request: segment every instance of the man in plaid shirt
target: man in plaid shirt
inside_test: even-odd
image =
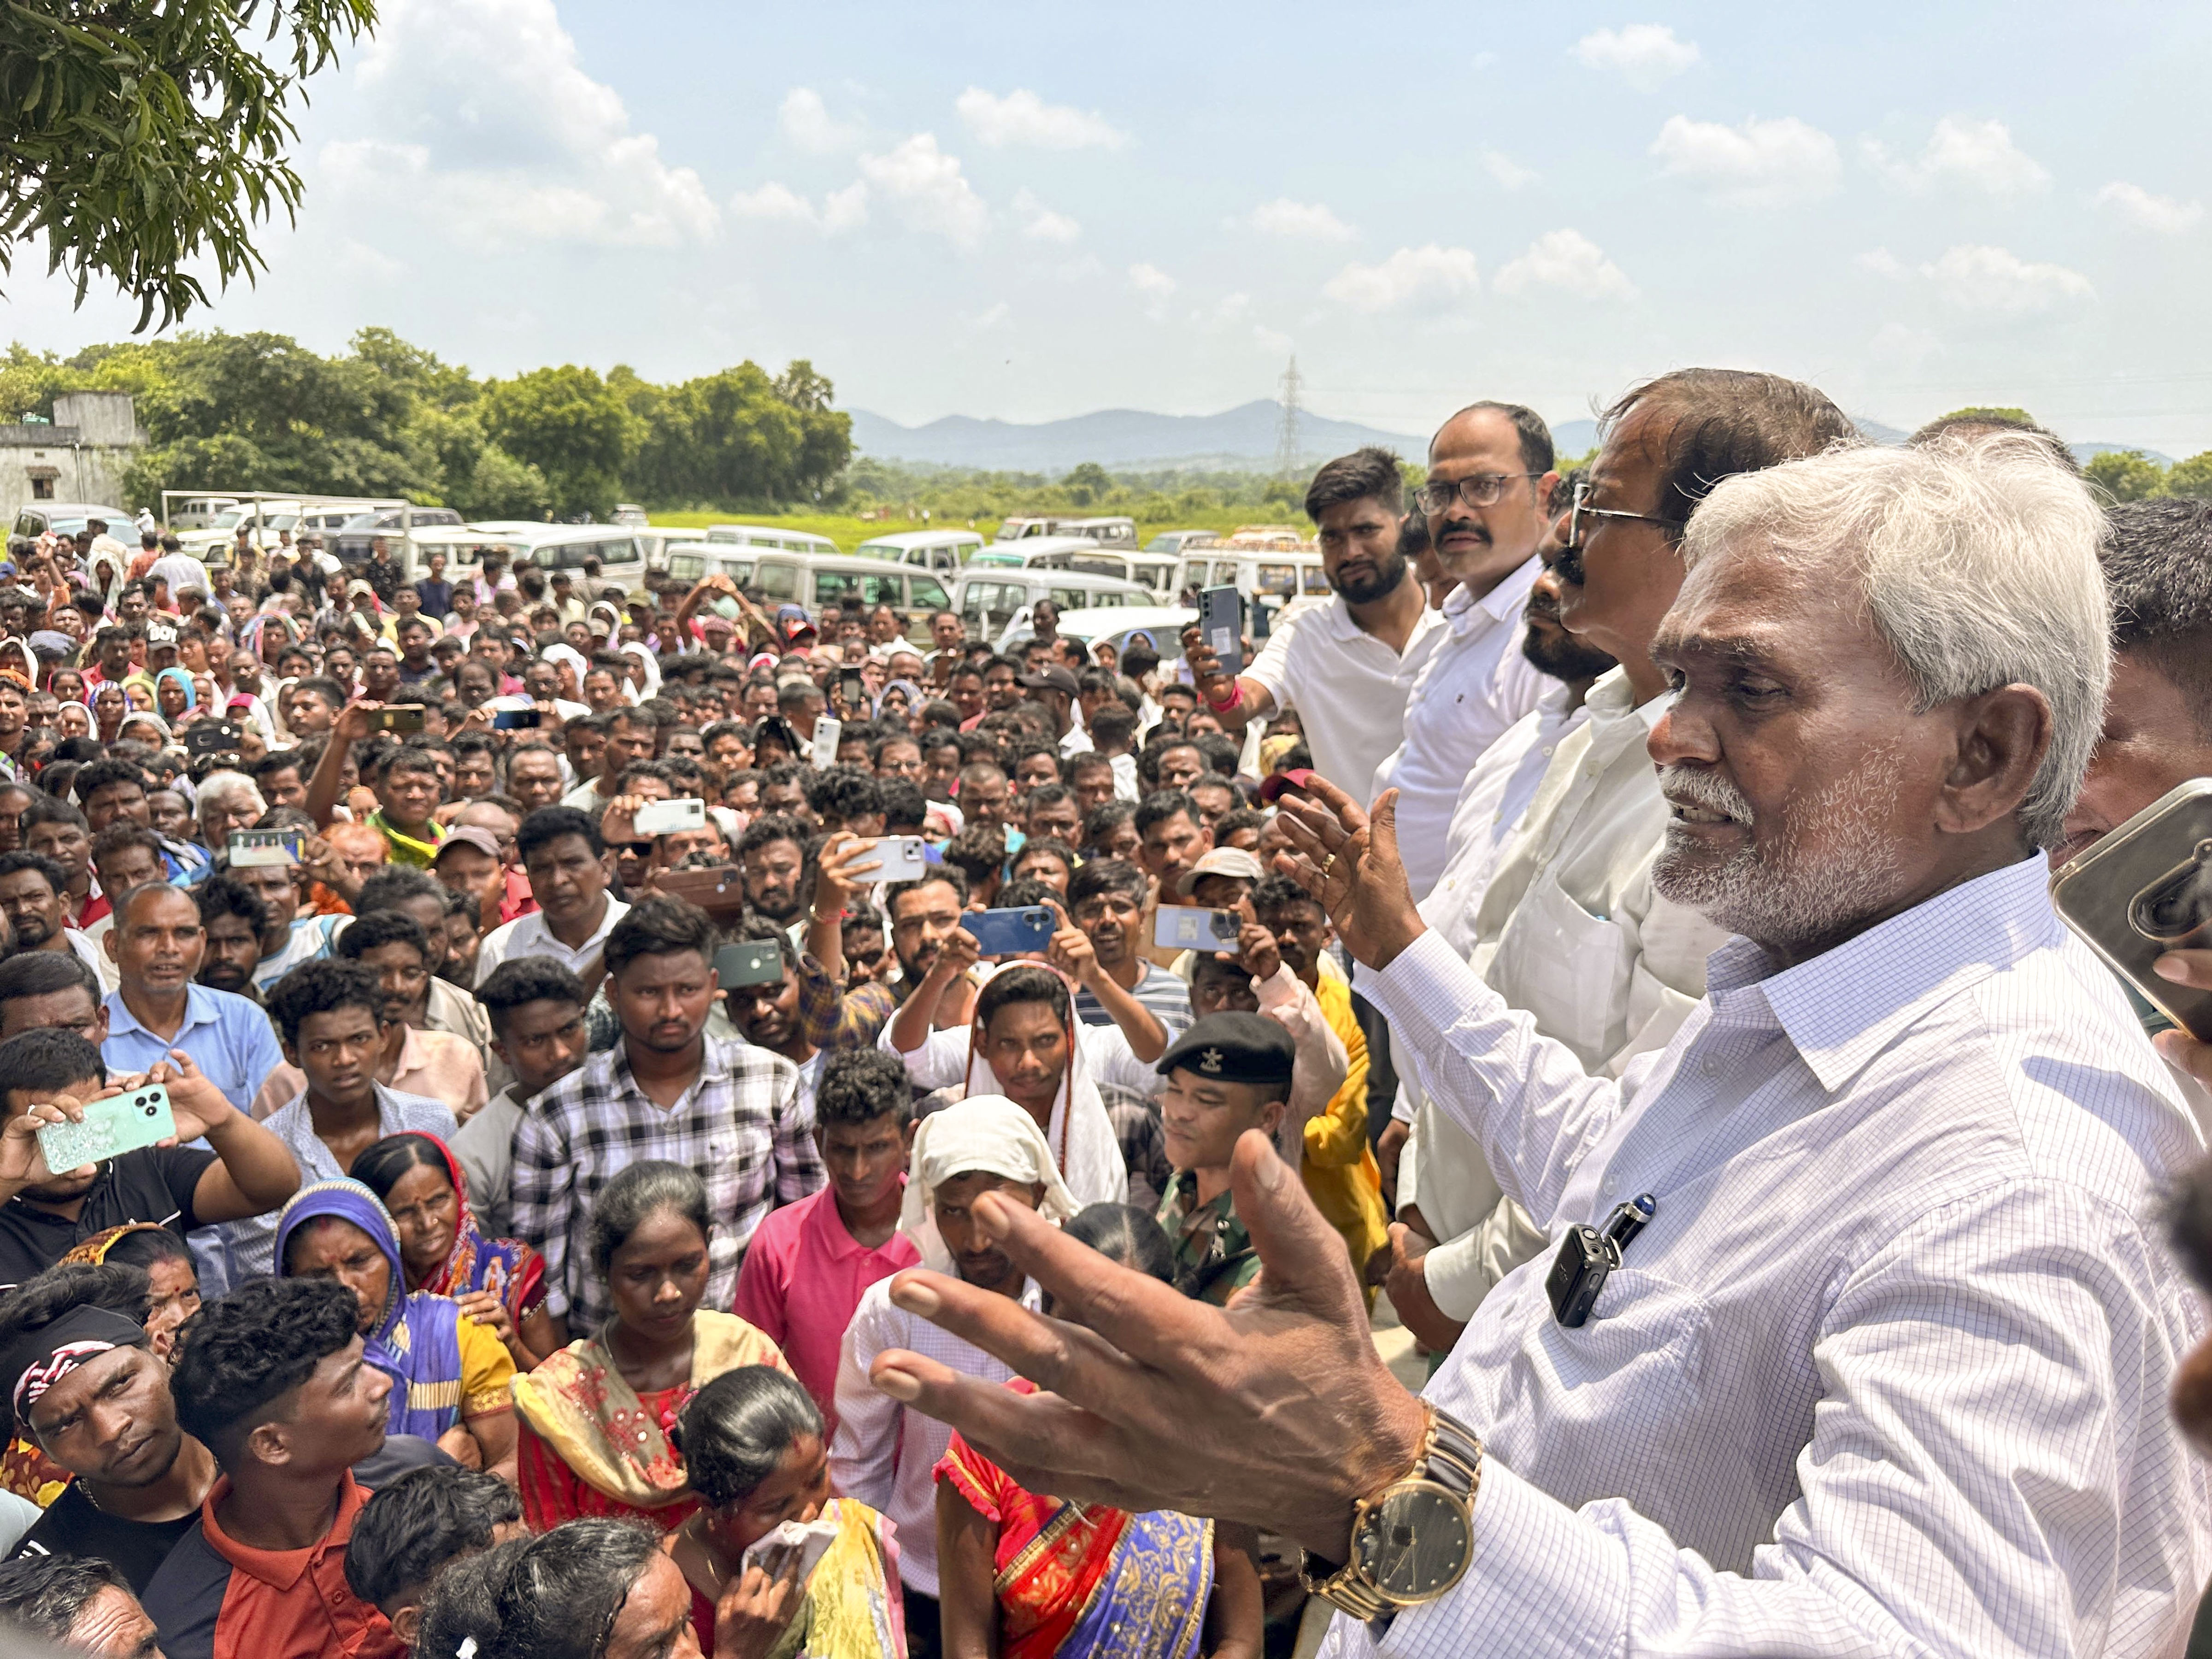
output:
[[[658,896],[638,903],[609,934],[604,948],[609,998],[623,1031],[617,1043],[550,1088],[527,1112],[515,1136],[512,1211],[515,1231],[544,1253],[548,1310],[579,1335],[594,1329],[611,1310],[605,1287],[592,1268],[587,1243],[591,1211],[601,1189],[622,1169],[640,1159],[665,1159],[695,1169],[707,1182],[712,1214],[707,1307],[731,1306],[741,1257],[756,1226],[770,1210],[818,1190],[825,1180],[792,1063],[758,1047],[716,1040],[705,1030],[717,986],[712,963],[717,937],[705,913],[684,900]]]

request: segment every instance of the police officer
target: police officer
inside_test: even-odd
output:
[[[1175,1173],[1158,1216],[1175,1249],[1175,1285],[1185,1294],[1219,1305],[1257,1275],[1261,1264],[1245,1228],[1234,1212],[1229,1170],[1239,1136],[1255,1127],[1274,1138],[1290,1100],[1295,1052],[1292,1038],[1280,1023],[1256,1013],[1228,1012],[1201,1018],[1163,1054],[1155,1069],[1168,1080],[1161,1104],[1165,1150]]]

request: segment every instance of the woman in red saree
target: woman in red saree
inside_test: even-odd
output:
[[[708,1198],[696,1173],[674,1164],[644,1159],[624,1169],[602,1192],[593,1211],[589,1241],[594,1267],[607,1278],[614,1313],[606,1323],[514,1379],[520,1488],[526,1520],[535,1532],[582,1517],[634,1518],[665,1532],[681,1525],[700,1505],[671,1432],[694,1392],[725,1371],[750,1364],[790,1369],[767,1335],[736,1316],[700,1310],[708,1279]]]
[[[939,1601],[945,1659],[1195,1659],[1202,1643],[1213,1659],[1258,1659],[1262,1643],[1262,1602],[1254,1557],[1242,1540],[1218,1535],[1213,1522],[1165,1510],[1138,1514],[1026,1492],[957,1433],[936,1468]],[[1152,1218],[1127,1206],[1097,1203],[1066,1222],[1064,1231],[1115,1261],[1170,1282],[1173,1260],[1166,1237]],[[1018,1377],[1006,1387],[1033,1393],[1033,1384]]]

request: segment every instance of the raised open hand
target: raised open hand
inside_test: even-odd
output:
[[[1322,905],[1354,958],[1363,965],[1380,969],[1427,929],[1416,909],[1397,847],[1395,825],[1395,790],[1385,790],[1369,815],[1344,791],[1316,775],[1307,784],[1308,799],[1284,796],[1280,822],[1294,851],[1275,855],[1276,870],[1297,880]]]
[[[1424,1409],[1385,1369],[1369,1335],[1363,1297],[1341,1243],[1261,1131],[1241,1138],[1231,1170],[1235,1203],[1263,1263],[1260,1280],[1226,1310],[1183,1297],[1170,1285],[1109,1261],[1029,1210],[986,1195],[975,1206],[976,1221],[1051,1297],[1066,1319],[1044,1318],[1009,1298],[923,1269],[895,1277],[892,1300],[994,1354],[1043,1391],[1026,1397],[902,1349],[876,1358],[871,1376],[881,1391],[951,1425],[1030,1489],[1139,1511],[1165,1509],[1271,1527],[1334,1561],[1345,1559],[1354,1504],[1409,1468],[1425,1433]]]

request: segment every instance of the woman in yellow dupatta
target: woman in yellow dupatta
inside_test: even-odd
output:
[[[763,1364],[788,1370],[779,1348],[759,1329],[732,1316],[699,1310],[708,1281],[708,1206],[705,1186],[696,1172],[675,1164],[647,1160],[631,1164],[610,1182],[592,1211],[588,1244],[594,1268],[606,1279],[615,1313],[598,1332],[572,1342],[513,1383],[519,1426],[518,1467],[525,1517],[536,1532],[588,1516],[635,1518],[665,1531],[680,1525],[699,1505],[670,1431],[697,1389],[735,1366]]]
[[[692,1587],[694,1629],[704,1659],[902,1659],[907,1650],[893,1524],[858,1500],[830,1498],[823,1419],[817,1404],[791,1375],[768,1367],[749,1366],[724,1373],[700,1390],[684,1409],[678,1429],[681,1447],[702,1506],[662,1542]],[[771,1541],[748,1568],[744,1555],[787,1523],[805,1529],[827,1543],[810,1568],[801,1547]]]

